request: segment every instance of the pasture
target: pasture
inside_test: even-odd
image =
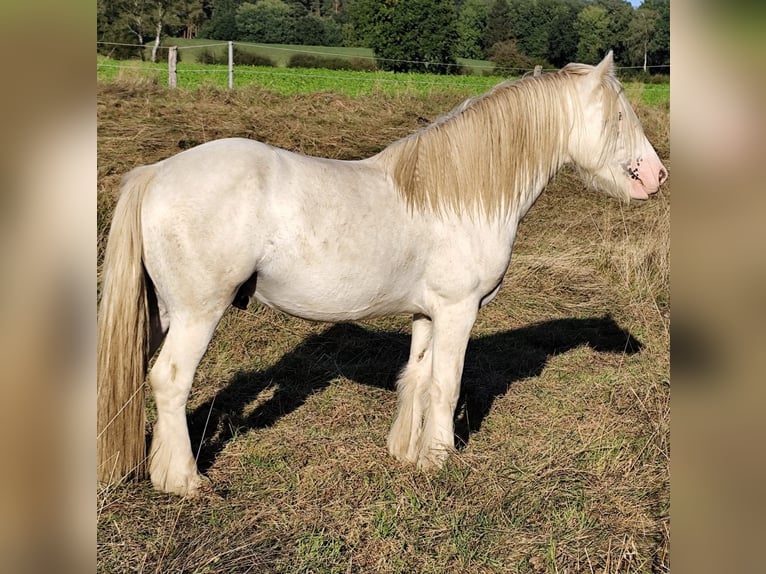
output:
[[[425,96],[447,91],[472,96],[481,94],[506,78],[484,74],[448,75],[409,73],[394,73],[382,71],[331,70],[319,68],[293,68],[235,65],[233,79],[234,88],[241,88],[254,86],[287,95],[299,93],[308,94],[324,91],[353,96],[365,96],[383,94],[417,93]],[[117,80],[123,82],[149,81],[158,85],[167,85],[168,79],[167,63],[163,61],[155,63],[137,60],[115,60],[99,55],[97,59],[97,78],[99,82],[111,82]],[[228,66],[217,64],[198,64],[193,58],[194,51],[183,52],[183,60],[177,64],[177,86],[182,89],[223,88],[228,87]],[[638,82],[626,82],[624,86],[628,94],[637,101],[651,106],[668,105],[670,98],[670,84],[646,84]],[[281,49],[280,54],[292,55],[287,46],[274,46],[273,50]],[[470,65],[484,66],[490,63],[483,61],[471,60],[465,62]],[[336,48],[353,54],[353,50],[365,50],[356,48]],[[289,46],[290,50],[304,48],[300,46]],[[261,50],[251,49],[255,53],[261,54]],[[225,47],[218,46],[219,51]]]
[[[585,188],[573,174],[565,171],[551,184],[519,228],[512,263],[498,297],[480,312],[468,350],[456,425],[461,447],[440,472],[427,473],[399,464],[386,453],[386,437],[395,409],[394,381],[408,354],[409,316],[343,325],[311,323],[281,315],[252,303],[247,310],[228,309],[199,371],[188,410],[193,449],[212,484],[199,499],[185,500],[154,492],[147,480],[98,491],[98,568],[100,572],[522,572],[666,572],[669,567],[669,246],[670,186],[647,202],[624,205]],[[364,158],[442,114],[476,91],[464,87],[423,93],[408,91],[352,96],[332,92],[279,94],[253,85],[230,92],[205,84],[192,91],[168,91],[149,79],[124,78],[98,84],[98,219],[100,255],[122,174],[137,165],[153,162],[205,141],[228,136],[249,137],[303,153],[341,159]],[[670,168],[668,103],[651,106],[637,102],[636,110],[666,167]]]

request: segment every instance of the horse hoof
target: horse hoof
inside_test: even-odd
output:
[[[178,478],[171,480],[166,477],[165,481],[151,480],[155,489],[165,493],[172,494],[186,498],[193,498],[197,496],[204,490],[212,485],[212,482],[205,476],[196,472],[187,478]]]
[[[206,490],[212,488],[212,481],[207,477],[196,472],[196,476],[190,479],[186,493],[180,495],[186,498],[194,498],[198,496]]]
[[[435,448],[425,449],[421,451],[417,459],[417,468],[426,471],[433,471],[440,470],[444,465],[446,461],[449,457],[452,449],[441,447],[439,448]]]

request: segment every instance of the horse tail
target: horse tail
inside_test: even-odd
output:
[[[145,396],[145,380],[148,358],[149,332],[149,314],[147,302],[147,284],[142,257],[143,245],[141,222],[141,207],[145,193],[155,173],[155,167],[147,166],[133,169],[123,179],[121,195],[114,211],[103,263],[103,279],[97,333],[97,477],[99,481],[109,484],[130,476],[141,477],[145,472],[146,455],[144,410]]]

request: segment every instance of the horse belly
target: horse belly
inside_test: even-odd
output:
[[[374,264],[351,266],[338,264],[334,261],[325,260],[324,264],[271,266],[259,272],[255,295],[256,299],[266,305],[291,315],[312,320],[337,322],[370,318],[399,313],[415,313],[421,310],[418,301],[419,278],[412,267],[383,266]]]

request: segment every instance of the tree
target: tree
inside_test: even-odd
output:
[[[548,54],[549,32],[549,16],[545,8],[536,0],[513,0],[510,4],[510,12],[513,29],[511,37],[517,40],[520,50],[529,57],[537,59],[546,59]]]
[[[652,9],[657,13],[658,17],[655,23],[654,32],[648,46],[648,59],[649,65],[660,66],[670,65],[670,0],[645,0],[641,8]]]
[[[546,58],[554,67],[561,67],[577,59],[578,34],[573,24],[576,20],[578,14],[586,5],[585,0],[540,0],[541,9],[546,15],[545,19],[548,27],[547,37],[548,41]]]
[[[342,44],[343,38],[341,28],[333,19],[325,17],[319,17],[313,14],[307,14],[296,19],[294,25],[294,42],[307,45],[338,46]]]
[[[380,16],[383,7],[375,0],[355,0],[350,6],[348,12],[348,21],[344,28],[344,44],[348,46],[371,47],[374,41],[373,38],[376,33],[376,23]]]
[[[166,26],[178,23],[178,18],[177,7],[174,0],[149,0],[150,10],[150,16],[153,21],[153,26],[155,34],[151,55],[151,62],[157,62],[157,54],[161,41],[162,34]]]
[[[610,47],[609,19],[606,9],[601,6],[591,4],[585,7],[578,15],[575,24],[579,37],[577,52],[577,61],[590,64],[598,64]]]
[[[180,24],[179,15],[192,0],[101,0],[97,5],[97,29],[101,41],[131,43],[137,43],[140,47],[130,49],[130,55],[138,55],[143,59],[143,46],[147,40],[153,37],[153,42],[151,56],[153,63],[157,58],[157,54],[163,34],[168,26],[176,26]]]
[[[648,55],[649,45],[653,37],[659,16],[655,10],[642,6],[636,10],[628,28],[627,44],[630,49],[630,63],[633,65],[639,65],[642,60],[643,71],[647,73]]]
[[[457,30],[459,39],[456,48],[456,54],[460,57],[476,59],[482,59],[485,54],[483,47],[483,41],[486,30],[488,14],[488,7],[485,0],[465,0],[460,10],[457,23]]]
[[[197,36],[201,24],[205,18],[202,0],[176,0],[176,13],[179,24],[179,29],[177,33],[184,38],[193,38]]]
[[[454,54],[458,38],[454,4],[453,0],[360,0],[359,4],[366,3],[365,11],[370,14],[370,44],[377,58],[379,67],[396,72],[427,72],[440,74],[455,73],[459,70]]]
[[[607,49],[613,49],[615,61],[620,62],[624,62],[628,60],[628,49],[626,43],[630,21],[632,20],[634,11],[630,3],[626,0],[595,0],[594,5],[604,8],[607,15],[606,37]]]
[[[507,41],[513,37],[511,14],[510,8],[507,0],[495,0],[490,8],[487,18],[486,30],[484,40],[484,47],[489,48],[499,42]]]
[[[586,4],[585,0],[510,0],[511,37],[517,41],[519,51],[528,57],[533,64],[540,64],[547,68],[553,65],[560,67],[576,58],[578,35],[572,24],[576,19],[577,15]]]
[[[255,4],[246,2],[239,6],[236,12],[236,26],[239,38],[243,40],[267,43],[293,43],[295,36],[293,8],[281,0],[261,0]]]
[[[239,39],[236,24],[236,15],[237,9],[242,2],[241,0],[212,0],[212,9],[210,19],[201,26],[200,35],[207,38],[219,40],[234,40]]]
[[[143,46],[146,39],[146,30],[149,25],[148,18],[148,0],[97,0],[97,37],[99,41],[109,43],[100,46],[99,51],[115,58],[129,58],[138,56],[144,58]],[[128,44],[138,44],[138,46],[132,46]]]

